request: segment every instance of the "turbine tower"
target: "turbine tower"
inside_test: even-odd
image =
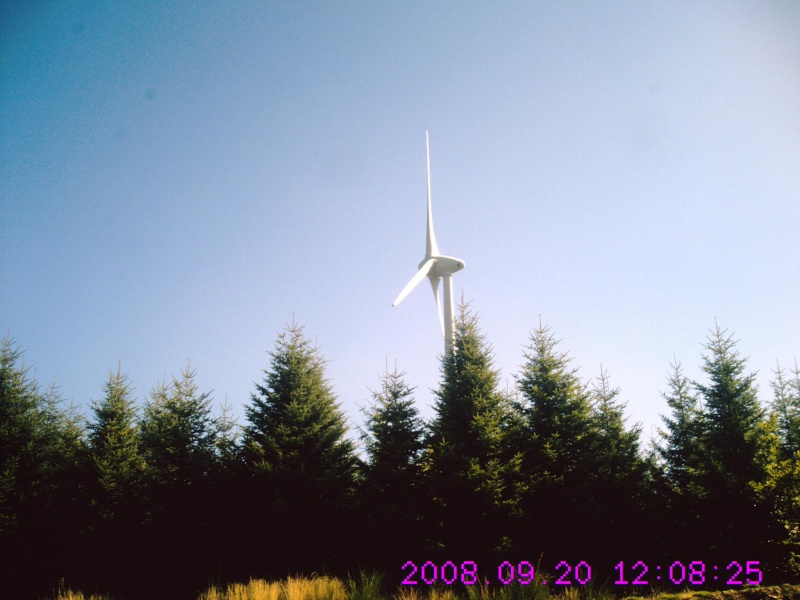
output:
[[[427,223],[426,252],[417,272],[403,289],[394,301],[393,306],[396,306],[427,276],[431,284],[437,307],[437,312],[445,343],[445,356],[449,355],[454,348],[452,275],[464,268],[465,264],[463,260],[453,257],[440,254],[436,242],[433,228],[431,202],[430,169],[430,158],[428,138],[428,132],[426,131],[427,173]],[[440,280],[444,281],[443,289],[444,313],[443,318],[440,305],[438,288]]]

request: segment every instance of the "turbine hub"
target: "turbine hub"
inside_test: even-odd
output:
[[[465,263],[463,260],[449,256],[434,256],[436,261],[432,267],[428,275],[430,277],[441,277],[455,273],[461,270],[465,267]]]

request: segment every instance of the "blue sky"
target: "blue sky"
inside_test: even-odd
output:
[[[231,403],[240,418],[281,328],[295,317],[329,360],[327,374],[352,425],[363,421],[357,406],[366,404],[387,361],[406,371],[423,415],[430,418],[442,344],[432,296],[424,284],[394,309],[390,304],[415,271],[425,248],[425,129],[430,131],[434,223],[439,248],[468,264],[454,279],[455,294],[473,302],[504,382],[512,386],[529,333],[542,315],[587,381],[606,367],[631,423],[642,422],[646,439],[668,408],[661,395],[673,356],[683,362],[688,376],[702,381],[701,346],[715,319],[736,336],[767,401],[774,364],[792,365],[800,350],[800,5],[792,2],[446,3],[201,3],[176,1],[160,3],[26,3],[4,7],[0,27],[0,324],[24,349],[42,384],[56,383],[66,398],[87,408],[120,360],[141,401],[160,379],[177,374],[191,361],[201,389]]]

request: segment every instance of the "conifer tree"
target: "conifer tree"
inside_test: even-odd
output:
[[[792,377],[787,377],[785,370],[779,366],[775,372],[775,378],[771,384],[773,391],[772,409],[777,419],[779,433],[781,440],[781,454],[783,459],[795,456],[800,449],[800,369],[796,363],[794,369],[791,373]]]
[[[143,521],[144,507],[142,500],[145,464],[140,448],[140,441],[135,404],[127,375],[119,367],[116,373],[110,372],[107,380],[103,387],[104,399],[92,403],[93,420],[88,423],[88,466],[91,513],[87,523],[86,545],[93,550],[92,563],[97,583],[112,585],[124,579],[137,562],[136,553],[130,550],[139,544],[139,531]]]
[[[319,352],[304,335],[303,327],[293,324],[279,334],[262,384],[257,384],[246,412],[247,423],[243,432],[243,455],[252,483],[249,495],[255,503],[250,508],[251,530],[256,537],[251,543],[263,565],[264,543],[270,543],[278,551],[272,558],[272,565],[282,564],[295,572],[305,569],[316,570],[340,559],[350,513],[349,508],[354,491],[354,478],[357,461],[353,443],[345,438],[347,423],[324,372],[324,361]]]
[[[765,476],[763,480],[750,483],[757,499],[756,505],[763,519],[764,528],[760,533],[762,560],[765,566],[765,574],[768,583],[796,581],[800,578],[800,488],[800,455],[786,458],[779,430],[778,415],[774,412],[758,426],[758,436],[759,446],[756,458],[757,464],[763,469]]]
[[[155,564],[170,560],[172,580],[164,582],[164,586],[177,585],[202,572],[209,555],[206,545],[211,534],[211,516],[208,511],[215,471],[217,467],[216,450],[217,432],[211,412],[211,399],[209,393],[199,393],[195,381],[196,373],[188,367],[181,372],[180,378],[173,378],[171,384],[161,383],[152,390],[144,407],[140,428],[142,454],[146,460],[145,481],[146,497],[149,514],[147,532],[150,543],[150,556]]]
[[[103,525],[99,525],[105,529],[109,524],[113,535],[118,535],[117,526],[132,525],[140,521],[132,502],[140,496],[144,469],[144,460],[141,453],[135,402],[127,375],[119,367],[115,375],[112,371],[103,387],[104,397],[101,401],[93,402],[92,409],[95,418],[88,425],[88,442],[97,484],[95,488],[94,513]]]
[[[601,372],[594,382],[591,392],[593,429],[589,454],[592,465],[587,484],[588,496],[591,500],[591,505],[584,514],[591,517],[586,526],[585,543],[591,548],[603,548],[600,559],[630,551],[639,540],[643,522],[643,504],[644,492],[650,483],[647,479],[648,470],[640,454],[639,439],[641,428],[638,424],[629,430],[625,429],[624,404],[618,402],[619,388],[611,388],[609,376],[601,364]]]
[[[800,581],[800,490],[800,451],[797,447],[800,427],[800,374],[796,365],[790,378],[786,378],[785,371],[779,367],[775,372],[775,378],[771,384],[774,392],[770,419],[763,425],[759,461],[766,472],[765,480],[754,485],[762,509],[767,511],[770,517],[767,541],[775,573],[782,581]]]
[[[589,394],[577,375],[577,369],[571,368],[568,354],[557,350],[558,342],[549,327],[540,325],[531,332],[529,345],[524,353],[525,361],[517,380],[521,399],[518,406],[522,417],[522,427],[517,431],[515,444],[524,451],[524,469],[525,493],[522,506],[523,524],[520,549],[538,554],[543,551],[546,557],[566,556],[584,547],[585,486],[590,475],[590,445],[592,441],[593,425]]]
[[[395,368],[393,372],[386,371],[381,377],[381,389],[373,393],[372,404],[366,409],[362,409],[366,418],[361,438],[366,450],[367,460],[362,467],[361,501],[362,523],[367,534],[368,554],[375,558],[376,567],[384,569],[391,568],[422,550],[420,542],[424,535],[420,526],[421,506],[421,454],[424,447],[425,426],[414,403],[413,390],[404,381],[405,374]]]
[[[215,440],[216,452],[222,467],[230,469],[234,467],[239,457],[238,444],[240,436],[240,427],[237,422],[232,416],[232,408],[226,399],[225,403],[221,407],[221,413],[215,422],[217,435]]]
[[[665,473],[670,487],[677,495],[689,495],[696,484],[701,452],[699,446],[702,429],[702,416],[697,398],[688,379],[683,373],[682,364],[676,361],[671,365],[672,371],[668,378],[668,392],[662,394],[672,411],[671,417],[661,415],[667,431],[659,430],[663,443],[656,448],[664,463]]]
[[[63,551],[73,545],[78,548],[79,527],[85,518],[85,496],[80,459],[84,451],[82,422],[75,412],[61,408],[62,400],[54,386],[43,392],[22,362],[22,352],[10,338],[4,338],[0,344],[0,566],[0,589],[10,595],[43,592],[56,582],[56,577],[71,574],[83,557],[76,551],[68,555]],[[14,588],[17,583],[25,587],[21,590]]]
[[[209,393],[199,393],[195,382],[196,372],[188,367],[181,372],[181,377],[172,379],[171,385],[159,384],[153,390],[145,406],[141,427],[142,446],[148,466],[149,476],[152,484],[166,491],[177,493],[184,492],[190,486],[198,486],[209,477],[214,467],[217,433],[211,411],[211,399]]]
[[[491,348],[479,330],[476,318],[462,302],[456,322],[454,351],[444,356],[442,362],[442,381],[436,393],[435,409],[436,415],[431,425],[426,447],[424,466],[432,503],[426,511],[430,523],[426,530],[431,535],[432,551],[444,552],[442,556],[459,557],[463,560],[483,556],[487,565],[493,556],[508,549],[511,539],[511,515],[515,513],[518,499],[514,482],[521,464],[521,455],[512,450],[507,442],[512,419],[510,401],[498,388],[499,373],[493,366]]]
[[[661,416],[667,430],[658,430],[662,442],[656,445],[656,451],[662,467],[664,493],[660,500],[662,530],[659,537],[661,545],[675,552],[686,551],[696,546],[700,512],[700,503],[706,494],[700,480],[703,452],[702,448],[703,418],[698,399],[688,378],[684,375],[681,363],[675,360],[671,366],[672,370],[667,380],[668,391],[662,394],[671,410],[671,416]]]
[[[763,548],[765,532],[769,530],[766,513],[763,506],[759,506],[753,485],[764,483],[766,476],[762,463],[757,459],[760,447],[764,444],[762,426],[766,414],[758,400],[754,374],[745,375],[745,362],[736,349],[736,341],[717,325],[708,336],[702,369],[710,379],[707,385],[694,383],[704,402],[702,440],[703,459],[701,481],[706,493],[704,514],[708,525],[704,532],[709,548],[709,554],[721,553],[751,552]]]
[[[216,467],[212,479],[211,496],[208,503],[209,528],[211,532],[208,544],[210,549],[209,554],[217,561],[212,565],[215,572],[227,573],[231,577],[249,575],[239,572],[244,563],[239,564],[239,550],[242,544],[243,515],[241,509],[241,496],[251,493],[246,484],[247,475],[242,462],[240,445],[241,429],[233,414],[232,408],[227,399],[221,406],[219,416],[214,419]]]

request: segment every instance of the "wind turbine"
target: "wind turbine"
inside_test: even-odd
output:
[[[440,254],[435,239],[432,220],[430,174],[430,159],[428,134],[426,130],[427,174],[427,223],[426,252],[417,272],[403,289],[394,301],[393,306],[397,306],[426,276],[430,281],[437,307],[441,327],[445,342],[445,357],[453,351],[454,342],[453,319],[452,275],[464,268],[465,264],[463,260],[453,257]],[[444,299],[444,319],[441,310],[438,291],[440,280],[444,281],[443,289]]]

